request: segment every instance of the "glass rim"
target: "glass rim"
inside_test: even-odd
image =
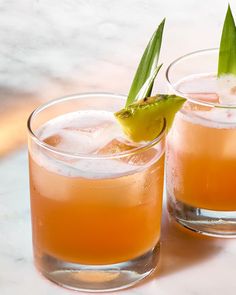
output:
[[[235,109],[236,107],[235,105],[215,103],[213,102],[208,102],[202,101],[192,98],[190,98],[187,94],[180,91],[176,89],[176,87],[171,81],[170,76],[170,72],[173,67],[180,62],[191,57],[196,55],[200,55],[206,53],[215,53],[219,51],[219,48],[208,48],[206,49],[202,49],[190,52],[177,58],[169,64],[169,65],[166,70],[165,74],[165,78],[167,82],[167,85],[173,90],[175,94],[185,98],[189,101],[193,103],[198,105],[210,107],[219,108]],[[213,74],[210,71],[209,74]]]
[[[32,112],[29,116],[27,122],[27,126],[28,134],[32,139],[37,144],[48,151],[49,151],[60,156],[68,157],[72,158],[89,159],[109,159],[122,158],[133,155],[138,154],[147,150],[159,143],[166,133],[166,120],[164,117],[164,123],[161,131],[157,137],[153,140],[142,145],[134,148],[127,151],[111,154],[103,155],[84,153],[77,153],[69,152],[64,150],[60,150],[46,143],[39,138],[32,129],[31,123],[36,116],[42,111],[46,109],[51,106],[71,100],[82,98],[91,97],[91,96],[112,97],[126,98],[126,96],[121,94],[105,92],[85,92],[83,93],[73,94],[53,99],[47,102],[40,105],[34,110]]]

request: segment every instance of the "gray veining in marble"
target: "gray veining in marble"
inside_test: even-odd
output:
[[[163,1],[151,0],[122,0],[118,1],[98,0],[59,0],[40,0],[8,1],[0,0],[0,65],[0,87],[11,92],[13,89],[23,93],[28,92],[38,97],[47,98],[74,92],[89,91],[93,90],[127,92],[135,67],[147,41],[154,30],[163,17],[168,16],[162,54],[162,60],[167,63],[176,56],[198,49],[217,46],[219,42],[219,31],[222,23],[227,1],[221,0],[216,1],[212,0],[201,1],[195,0],[184,0],[180,1],[168,0]],[[236,7],[235,0],[231,4]]]

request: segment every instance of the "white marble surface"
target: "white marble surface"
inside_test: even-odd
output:
[[[42,100],[77,92],[92,91],[106,91],[126,93],[138,61],[147,41],[157,25],[164,16],[168,17],[161,59],[166,64],[174,58],[189,51],[218,45],[222,22],[228,1],[220,0],[184,0],[180,1],[168,0],[163,1],[153,0],[100,0],[96,1],[88,0],[26,0],[22,1],[12,0],[6,1],[0,0],[0,114],[8,106],[18,100],[24,99],[31,100],[35,98]],[[182,295],[207,295],[235,294],[236,286],[236,240],[224,240],[201,237],[177,229],[164,217],[163,227],[161,261],[160,268],[154,276],[133,288],[116,293],[127,295],[137,294]],[[39,295],[44,294],[49,295],[72,294],[76,293],[58,287],[41,277],[35,270],[32,263],[31,237],[26,149],[23,149],[0,159],[0,295]],[[232,8],[236,11],[236,0],[231,1]],[[162,71],[160,89],[164,88]]]
[[[22,1],[12,0],[0,0],[0,91],[0,98],[28,97],[30,99],[34,97],[46,99],[70,93],[93,90],[119,92],[126,93],[130,84],[138,61],[151,35],[163,17],[167,17],[161,61],[168,64],[173,58],[193,50],[218,46],[221,28],[227,6],[228,0],[176,0],[96,0],[26,0]],[[232,8],[236,11],[236,0],[230,0]]]

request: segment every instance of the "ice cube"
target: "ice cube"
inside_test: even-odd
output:
[[[236,105],[236,77],[233,75],[222,75],[217,81],[217,88],[219,96],[220,103],[223,104]]]
[[[199,101],[210,102],[218,103],[219,102],[219,98],[218,94],[213,92],[211,93],[200,92],[198,93],[188,93],[188,96],[191,98],[199,100]]]
[[[59,145],[62,139],[60,135],[59,134],[55,134],[53,135],[52,135],[48,137],[43,140],[45,143],[51,146],[55,147]]]
[[[122,138],[115,138],[101,148],[97,150],[97,154],[106,155],[111,155],[124,152],[129,152],[130,150],[131,154],[127,153],[127,156],[120,157],[119,160],[120,160],[133,165],[144,165],[155,159],[157,157],[158,153],[157,149],[153,148],[143,151],[131,152],[131,151],[138,147],[140,147],[143,145],[136,145],[132,143],[128,142],[127,142]]]
[[[102,145],[104,145],[112,138],[113,126],[107,122],[104,122],[96,126],[80,127],[73,126],[65,127],[58,129],[54,131],[55,133],[44,134],[45,138],[43,136],[42,140],[46,143],[52,146],[57,148],[58,150],[63,151],[75,153],[84,153],[89,154],[93,153]]]
[[[60,150],[73,153],[93,153],[96,149],[96,138],[94,134],[88,132],[88,133],[80,131],[78,127],[77,131],[76,129],[72,130],[68,130],[63,129],[59,131],[60,141],[57,145],[56,147]]]
[[[100,111],[82,111],[80,112],[70,113],[54,118],[37,130],[37,135],[48,144],[55,147],[59,150],[74,153],[93,154],[99,147],[104,146],[115,137],[120,135],[122,131],[115,119],[113,113]]]
[[[130,144],[126,143],[123,141],[117,138],[116,138],[114,139],[113,139],[104,146],[102,148],[98,149],[97,153],[103,155],[108,155],[115,154],[123,152],[128,151],[135,148],[135,146]]]
[[[109,127],[110,123],[111,122],[107,122],[109,121],[105,122],[107,121],[103,122],[98,125],[91,126],[79,127],[74,126],[64,127],[63,130],[77,131],[85,133],[93,133],[94,136],[98,136],[101,130],[103,130]]]
[[[150,164],[155,160],[156,160],[159,154],[158,150],[154,148],[152,148],[145,151],[139,152],[138,153],[131,156],[130,156],[128,161],[130,164],[142,166],[143,165]]]

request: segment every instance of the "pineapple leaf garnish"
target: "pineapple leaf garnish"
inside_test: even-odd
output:
[[[220,75],[231,74],[236,75],[236,27],[230,6],[229,4],[225,19],[221,38],[219,55],[218,64],[218,77],[222,76]]]
[[[150,96],[152,91],[154,80],[159,70],[157,66],[161,47],[163,31],[165,23],[165,18],[154,33],[145,50],[137,70],[129,92],[126,103],[126,107],[131,104],[138,99],[143,98]],[[148,87],[142,88],[147,81]],[[139,96],[142,94],[142,97]]]

